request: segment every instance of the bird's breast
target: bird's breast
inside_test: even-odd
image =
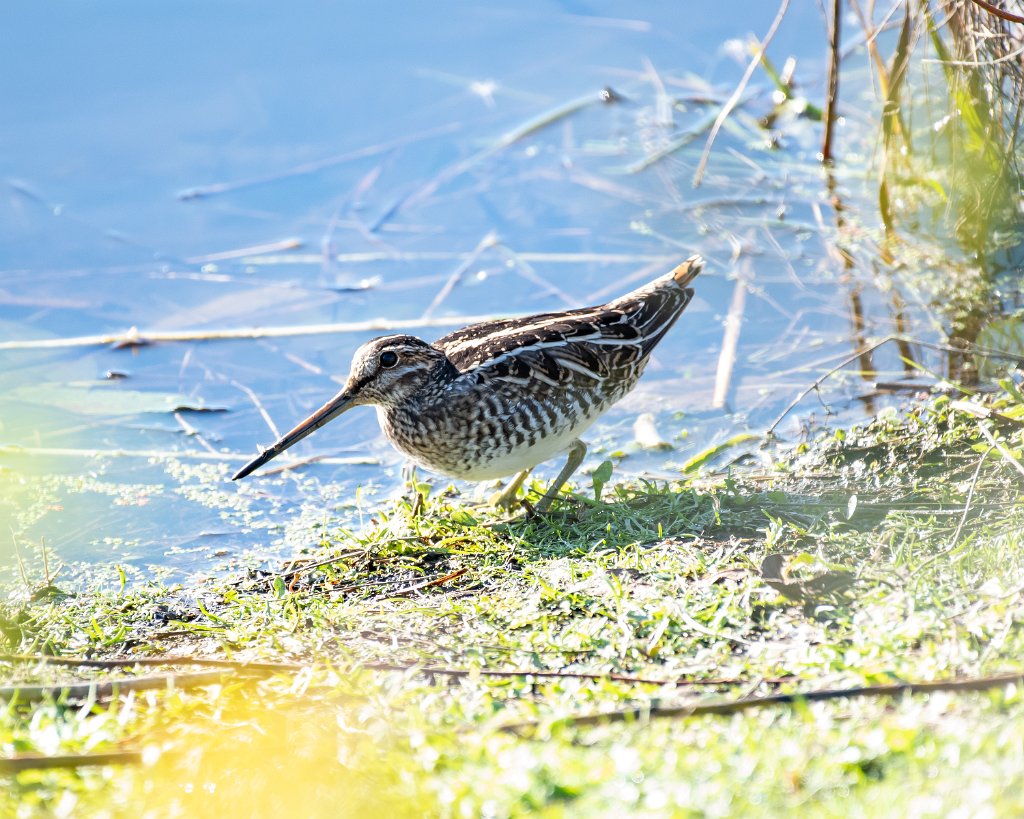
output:
[[[505,394],[499,391],[488,391],[484,394],[452,395],[432,406],[378,407],[378,418],[383,432],[395,448],[420,465],[432,471],[467,480],[487,480],[501,478],[535,466],[560,454],[591,426],[610,403],[566,394],[551,400]]]

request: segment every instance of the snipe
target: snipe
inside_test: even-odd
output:
[[[694,293],[688,286],[703,268],[703,259],[694,255],[663,277],[601,306],[475,324],[430,343],[409,335],[390,335],[368,341],[355,352],[348,381],[336,396],[243,467],[232,479],[241,479],[354,405],[375,404],[383,433],[398,450],[426,469],[466,480],[491,480],[519,473],[498,502],[510,502],[531,468],[567,450],[568,461],[535,509],[544,512],[585,457],[586,446],[579,438],[606,410],[637,384],[652,351],[689,303]]]

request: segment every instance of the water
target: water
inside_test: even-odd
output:
[[[821,127],[793,119],[780,149],[769,151],[753,117],[770,109],[768,82],[760,75],[716,144],[703,187],[691,185],[707,132],[661,159],[656,154],[687,129],[713,117],[744,71],[726,40],[766,31],[776,9],[754,0],[729,3],[727,15],[694,14],[688,3],[639,8],[622,3],[346,4],[193,3],[24,6],[9,14],[0,38],[0,179],[0,343],[110,334],[190,331],[190,339],[142,345],[0,349],[0,519],[0,561],[46,547],[64,561],[118,562],[135,577],[217,570],[241,558],[287,554],[311,541],[310,524],[342,520],[356,526],[400,486],[400,462],[380,436],[371,410],[351,412],[294,449],[295,456],[328,456],[298,470],[235,485],[226,480],[235,467],[338,390],[355,347],[381,331],[297,334],[308,325],[434,319],[420,334],[435,338],[471,316],[541,311],[603,301],[660,274],[695,251],[710,260],[693,305],[661,347],[641,386],[594,430],[591,467],[613,452],[625,452],[617,474],[676,475],[689,457],[742,431],[762,432],[795,393],[869,337],[896,329],[885,298],[835,261],[833,211],[815,155]],[[826,49],[817,7],[797,3],[773,42],[773,53],[798,56],[806,94],[820,101]],[[870,378],[837,384],[830,395],[847,420],[873,410]],[[645,450],[634,441],[634,421],[648,411],[671,450]],[[729,311],[742,320],[731,370],[718,368]],[[285,328],[274,337],[226,340],[201,337],[249,327]],[[840,166],[836,172],[852,199],[863,196],[861,174]],[[790,436],[816,404],[812,398],[779,429]],[[605,86],[626,98],[615,105],[599,101]],[[875,363],[895,367],[894,353]]]

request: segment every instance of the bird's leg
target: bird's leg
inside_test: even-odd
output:
[[[404,486],[408,487],[413,484],[416,474],[416,464],[411,460],[406,459],[401,468],[401,478]]]
[[[423,498],[418,489],[418,479],[416,465],[412,460],[407,460],[403,465],[401,472],[403,486],[401,496],[405,502],[417,512],[422,506],[423,502]]]
[[[508,510],[514,505],[516,494],[529,474],[531,470],[527,469],[519,472],[507,486],[503,489],[498,497],[493,502],[494,506]]]
[[[545,513],[558,494],[561,488],[579,467],[585,458],[587,447],[583,441],[578,439],[569,447],[567,460],[564,466],[548,490],[535,507],[535,511],[539,513]]]

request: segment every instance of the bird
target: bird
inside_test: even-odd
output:
[[[429,471],[468,481],[488,481],[515,475],[496,502],[510,507],[530,469],[565,452],[565,465],[533,510],[545,514],[588,451],[579,436],[638,383],[652,352],[694,297],[690,285],[703,268],[704,260],[695,254],[666,274],[618,298],[592,307],[481,322],[462,328],[431,343],[409,334],[387,335],[370,340],[355,350],[349,375],[341,391],[242,467],[231,480],[241,479],[356,405],[375,405],[383,435],[402,454]]]

